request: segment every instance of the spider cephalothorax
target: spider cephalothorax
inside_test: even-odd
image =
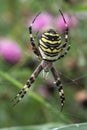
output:
[[[50,29],[47,31],[43,33],[42,34],[38,42],[39,43],[38,46],[35,44],[33,35],[32,34],[32,26],[34,23],[39,14],[37,15],[36,16],[32,22],[29,28],[30,40],[32,47],[33,51],[38,57],[41,61],[40,65],[37,67],[31,76],[27,81],[23,88],[24,89],[21,89],[14,99],[12,101],[16,100],[14,104],[17,104],[24,96],[27,92],[31,85],[35,80],[39,74],[42,70],[47,73],[47,72],[51,71],[53,76],[55,80],[55,83],[58,89],[61,102],[61,109],[63,108],[65,100],[64,93],[62,86],[62,84],[60,78],[55,69],[53,65],[53,62],[58,60],[59,59],[63,58],[67,53],[69,51],[70,47],[68,32],[68,30],[69,30],[65,19],[62,12],[60,11],[62,10],[59,10],[63,18],[65,25],[66,28],[64,34],[65,42],[63,43],[62,44],[61,37],[54,29]]]

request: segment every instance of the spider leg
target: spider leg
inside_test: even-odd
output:
[[[27,92],[29,88],[30,88],[32,84],[35,80],[39,74],[42,70],[43,69],[41,63],[35,70],[31,76],[27,81],[23,88],[19,91],[19,93],[10,101],[15,103],[12,104],[15,105],[19,102],[20,102]]]
[[[69,29],[67,23],[61,10],[59,10],[63,18],[63,19],[65,25],[65,29],[64,36],[65,42],[61,48],[63,53],[61,53],[61,54],[58,58],[58,59],[62,58],[67,54],[70,49],[70,45],[69,38],[70,40],[69,35]]]
[[[65,39],[65,43],[63,45],[61,49],[62,49],[62,53],[61,54],[58,58],[59,59],[63,58],[68,52],[70,50],[70,46],[69,39],[68,29],[66,29],[65,32],[65,37],[64,35]]]
[[[55,80],[56,86],[57,84],[57,89],[58,89],[61,102],[61,112],[62,110],[64,105],[65,99],[63,88],[60,78],[57,73],[54,67],[53,68],[52,66],[51,71]]]
[[[40,13],[36,15],[36,16],[29,27],[29,30],[30,40],[32,47],[33,51],[35,54],[36,55],[37,55],[39,59],[42,59],[42,57],[38,48],[35,44],[34,38],[32,32],[32,26],[34,22]]]

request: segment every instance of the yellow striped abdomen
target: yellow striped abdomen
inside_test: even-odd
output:
[[[47,32],[43,33],[40,40],[39,41],[39,49],[41,53],[43,59],[45,60],[52,61],[56,61],[58,59],[59,55],[60,52],[61,54],[62,49],[60,48],[61,42],[61,38],[57,32],[52,29],[48,30]]]

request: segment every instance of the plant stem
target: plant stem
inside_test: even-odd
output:
[[[43,105],[52,112],[52,113],[57,115],[61,117],[60,118],[66,123],[67,123],[71,122],[63,116],[64,115],[59,113],[61,112],[57,110],[59,109],[57,109],[52,106],[50,106],[52,105],[47,102],[40,96],[33,92],[29,91],[28,95],[35,100]],[[1,71],[0,72],[0,76],[2,77],[11,83],[15,86],[19,88],[22,88],[23,86],[20,82],[14,79],[6,73]]]

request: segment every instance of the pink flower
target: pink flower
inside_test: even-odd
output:
[[[44,84],[45,85],[40,85],[38,89],[37,90],[41,96],[43,96],[45,98],[49,96],[53,95],[54,91],[54,87],[52,86],[54,86],[52,81],[50,79],[49,81]]]
[[[73,15],[74,16],[69,17],[67,14],[63,14],[67,24],[69,28],[71,28],[77,26],[78,22],[77,18]],[[62,32],[60,31],[65,31],[65,27],[66,29],[64,21],[61,15],[60,14],[57,18],[56,22],[56,26],[57,26],[59,31]]]
[[[44,29],[46,27],[50,25],[52,18],[52,17],[49,13],[45,12],[43,13],[41,13],[36,19],[33,25],[33,29],[37,31],[40,30],[40,31]],[[31,22],[28,22],[28,25],[30,25],[30,24],[32,21],[34,19],[30,20]],[[33,19],[34,17],[35,17],[34,15]]]
[[[46,87],[44,86],[39,86],[38,93],[39,91],[39,94],[45,98],[46,97],[50,94],[49,93]]]
[[[17,61],[18,63],[20,59],[22,54],[20,53],[22,53],[21,50],[21,49],[15,41],[10,40],[6,38],[0,38],[0,55],[4,60],[9,62],[13,64],[17,63]]]
[[[66,27],[65,26],[64,20],[63,19],[61,15],[60,14],[57,18],[56,23],[57,26],[59,31],[64,31]],[[67,14],[63,14],[67,24],[70,29],[71,26],[70,19],[68,15]]]
[[[78,24],[78,20],[76,16],[72,15],[70,19],[71,19],[71,23],[72,27],[76,27]]]

